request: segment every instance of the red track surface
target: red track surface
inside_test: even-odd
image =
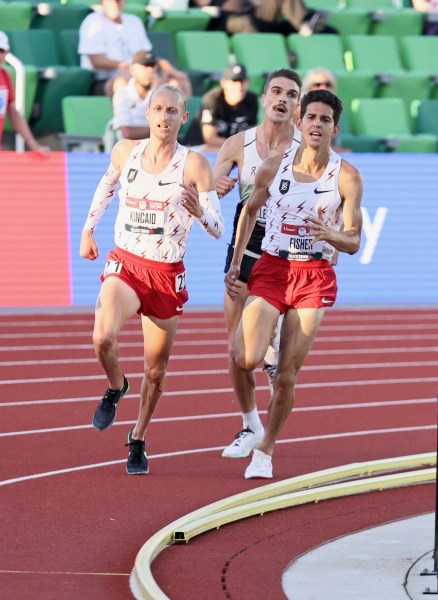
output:
[[[136,417],[142,368],[142,339],[138,320],[130,321],[121,338],[121,361],[131,383],[131,392],[119,405],[117,422],[107,432],[96,432],[90,425],[93,409],[107,386],[91,346],[92,315],[64,315],[0,316],[0,488],[1,516],[0,585],[2,599],[36,600],[131,599],[128,580],[136,555],[145,540],[166,524],[208,503],[263,484],[242,478],[248,460],[221,459],[220,451],[242,425],[227,372],[226,335],[222,313],[188,313],[182,317],[164,395],[146,439],[151,469],[148,477],[127,477],[125,470],[127,432]],[[438,348],[438,310],[362,311],[335,310],[327,313],[320,332],[299,379],[296,405],[276,448],[274,471],[276,480],[347,463],[435,451]],[[291,560],[317,545],[350,532],[404,517],[434,510],[434,487],[428,485],[334,500],[256,517],[198,537],[186,545],[167,548],[152,565],[159,586],[174,600],[257,599],[282,598],[281,573]],[[265,412],[269,399],[265,375],[257,372],[259,408]]]

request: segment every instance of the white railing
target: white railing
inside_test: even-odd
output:
[[[6,56],[5,61],[13,67],[16,73],[15,84],[15,104],[19,113],[25,118],[25,89],[26,85],[25,78],[25,68],[23,63],[15,56],[9,52]],[[25,149],[25,142],[21,135],[17,134],[15,136],[15,150],[22,153]]]

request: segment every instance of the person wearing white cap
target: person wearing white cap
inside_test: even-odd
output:
[[[14,90],[11,78],[9,74],[3,66],[6,56],[10,49],[8,37],[3,31],[0,31],[0,150],[3,149],[1,145],[5,120],[7,115],[16,132],[22,136],[29,149],[46,156],[50,153],[50,148],[40,145],[34,137],[24,117],[20,114],[15,105],[15,97]]]

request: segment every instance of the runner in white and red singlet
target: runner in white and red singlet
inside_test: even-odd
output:
[[[287,153],[300,144],[294,138],[295,130],[293,124],[293,118],[299,102],[301,93],[301,79],[297,73],[286,67],[272,72],[268,75],[261,99],[263,110],[263,122],[258,126],[236,134],[226,140],[219,151],[214,168],[214,173],[216,180],[216,190],[221,199],[233,188],[238,179],[240,200],[236,207],[233,225],[233,231],[225,263],[225,274],[229,269],[233,254],[238,221],[242,210],[251,195],[257,171],[267,157]],[[255,226],[243,255],[239,276],[235,284],[240,286],[240,294],[233,302],[225,292],[224,299],[224,311],[228,332],[228,364],[231,381],[242,412],[242,428],[231,443],[224,448],[222,456],[229,458],[247,457],[263,438],[264,432],[256,404],[254,374],[243,373],[235,367],[234,350],[236,330],[248,295],[247,284],[252,268],[262,253],[261,244],[265,233],[266,207],[261,206]],[[279,333],[282,319],[281,314],[272,340],[263,361],[271,389],[278,358]],[[236,165],[239,178],[229,176]]]
[[[115,226],[115,248],[110,252],[101,278],[102,284],[96,305],[93,338],[96,354],[108,378],[109,386],[93,416],[93,426],[101,431],[114,423],[118,401],[129,391],[129,383],[119,366],[117,338],[126,320],[136,313],[141,314],[144,339],[144,377],[141,385],[139,415],[135,426],[128,434],[129,455],[127,465],[127,474],[146,474],[149,468],[145,450],[146,430],[163,391],[167,364],[177,329],[178,319],[188,298],[185,282],[184,256],[188,234],[195,220],[211,237],[218,238],[225,232],[219,202],[214,186],[213,170],[205,157],[182,146],[177,141],[178,130],[187,119],[185,95],[177,88],[164,84],[152,93],[147,112],[150,129],[150,139],[140,141],[122,140],[114,146],[111,156],[111,164],[96,190],[82,234],[80,255],[93,261],[99,254],[93,235],[94,229],[113,198],[120,182],[119,209]]]
[[[263,358],[279,315],[284,314],[280,338],[279,360],[274,380],[274,392],[269,406],[264,438],[253,452],[252,460],[245,472],[245,478],[272,478],[272,456],[275,444],[294,402],[294,388],[298,373],[312,345],[326,308],[334,304],[337,292],[336,275],[330,261],[335,249],[352,255],[359,250],[362,224],[361,204],[362,192],[362,180],[359,171],[331,150],[330,143],[339,130],[338,123],[343,104],[336,96],[326,90],[310,91],[302,100],[297,125],[302,133],[301,145],[285,158],[269,157],[257,171],[254,190],[240,216],[233,259],[226,277],[227,292],[232,300],[241,292],[237,282],[241,260],[260,208],[266,203],[266,230],[262,245],[263,254],[252,270],[248,285],[249,294],[236,335],[235,355],[237,368],[245,373],[252,372]]]

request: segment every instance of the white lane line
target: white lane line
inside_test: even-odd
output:
[[[403,348],[387,346],[382,348],[334,348],[330,350],[330,355],[371,354],[432,354],[438,351],[438,346],[412,346]],[[74,362],[96,363],[96,357],[91,358],[76,358],[72,360],[66,359],[62,360],[26,361],[19,360],[11,361],[0,361],[0,366],[28,365],[33,364],[60,364]],[[0,352],[16,352],[56,350],[71,350],[73,346],[53,345],[51,346],[0,346]],[[228,355],[224,353],[220,354],[177,354],[173,353],[170,360],[176,360],[189,359],[198,360],[198,358],[221,358]],[[120,344],[119,348],[143,348],[143,342],[134,342],[131,344]],[[312,347],[309,356],[327,356],[327,350],[316,350]],[[73,347],[74,350],[92,350],[92,344],[82,344]],[[203,345],[211,347],[211,341],[196,341],[197,346]],[[142,360],[142,356],[134,357],[123,357],[123,360]],[[176,342],[174,346],[181,346],[196,345],[183,342]],[[215,340],[215,345],[225,345],[227,340]]]
[[[347,321],[352,321],[356,324],[361,321],[369,321],[373,322],[386,321],[401,321],[404,323],[407,321],[423,321],[430,320],[436,322],[438,321],[438,312],[422,313],[416,310],[409,311],[403,310],[399,311],[395,310],[388,314],[381,314],[380,310],[373,314],[363,314],[355,310],[345,310],[344,313],[341,308],[336,315],[334,311],[325,315],[325,323],[336,321],[344,322]],[[89,318],[48,320],[34,320],[30,321],[22,320],[18,321],[4,320],[0,320],[0,328],[9,327],[38,327],[70,325],[78,325],[93,326],[94,320],[94,314],[90,311]],[[185,325],[187,323],[217,323],[219,318],[223,318],[223,312],[217,311],[214,317],[200,317],[183,316],[180,322]],[[129,320],[126,325],[133,327],[138,327],[138,322],[135,320]]]
[[[54,344],[31,346],[27,345],[23,346],[0,346],[0,352],[6,352],[10,353],[14,351],[39,351],[66,350],[70,351],[83,350],[94,352],[94,349],[92,343],[84,344],[75,344]],[[210,349],[212,345],[227,345],[227,341],[225,338],[220,340],[192,340],[182,341],[176,340],[172,346],[178,346],[208,346]],[[144,345],[142,341],[137,342],[119,342],[119,348],[139,348],[143,349]]]
[[[277,444],[301,443],[332,439],[365,436],[382,435],[435,430],[437,425],[429,425],[431,426],[408,427],[348,432],[298,438],[278,440]],[[123,459],[86,465],[40,473],[0,481],[0,487],[32,480],[53,476],[120,464],[126,463],[126,458]],[[172,457],[222,451],[223,446],[216,447],[195,449],[191,450],[178,451],[147,456],[150,459],[167,458]]]
[[[300,413],[341,410],[350,410],[368,408],[396,407],[412,405],[436,404],[436,398],[428,398],[426,399],[413,399],[397,401],[370,402],[364,403],[346,404],[324,405],[305,407],[295,407],[292,414]],[[167,423],[215,419],[232,418],[240,417],[241,413],[237,412],[230,412],[226,413],[217,413],[185,416],[171,417],[153,418],[151,423]],[[17,431],[6,432],[0,433],[0,438],[13,437],[21,435],[31,435],[73,431],[90,429],[94,429],[91,424],[82,425]],[[132,426],[136,421],[118,421],[112,426]],[[259,414],[267,414],[267,410],[259,410]]]
[[[28,338],[32,339],[39,338],[45,339],[50,338],[54,338],[87,337],[91,337],[91,330],[77,331],[72,331],[68,330],[62,331],[39,332],[5,333],[0,334],[0,339],[19,339]],[[399,330],[400,325],[378,325],[374,326],[366,325],[348,325],[344,326],[340,325],[333,326],[327,325],[321,325],[318,332],[349,331],[347,332],[362,331],[387,331],[395,329]],[[178,336],[186,335],[216,334],[224,334],[226,330],[225,323],[222,327],[202,328],[188,328],[180,327],[178,330]],[[403,324],[403,331],[412,330],[425,330],[438,329],[438,324]],[[119,333],[119,337],[123,337],[135,335],[141,336],[141,329],[131,331],[126,328]]]
[[[374,342],[400,341],[407,342],[417,340],[423,341],[430,340],[438,340],[438,334],[420,334],[416,335],[408,334],[401,334],[397,335],[372,335],[350,336],[324,336],[318,335],[315,341],[316,345],[325,343],[356,342]],[[66,350],[93,349],[92,343],[82,344],[78,344],[74,341],[70,344],[48,344],[13,346],[8,345],[4,346],[0,346],[0,351],[5,351],[9,352],[34,350],[38,351],[66,349]],[[215,345],[227,345],[227,340],[224,336],[223,338],[203,340],[176,340],[173,346],[206,346],[211,347]],[[143,343],[139,341],[135,342],[125,342],[121,341],[119,345],[121,349],[125,347],[139,348],[143,348]],[[60,336],[68,339],[73,336],[69,335]],[[23,335],[22,338],[29,338],[29,335]],[[43,335],[34,337],[44,338],[46,336]],[[200,331],[196,331],[197,336]],[[223,329],[222,333],[226,333]]]
[[[404,362],[396,363],[385,363],[345,365],[309,365],[302,367],[301,371],[319,371],[317,372],[340,370],[362,370],[367,369],[408,367],[412,366],[423,367],[438,366],[438,361],[426,361],[415,363]],[[0,380],[0,386],[15,385],[38,384],[83,381],[100,381],[106,379],[105,374],[96,374],[92,375],[86,375],[40,378],[32,378]],[[412,378],[381,380],[372,380],[368,382],[356,382],[355,380],[342,382],[333,382],[309,384],[298,384],[294,387],[310,386],[314,385],[318,387],[324,385],[331,386],[354,385],[358,385],[362,383],[372,385],[381,382],[396,383],[398,382],[409,383],[437,381],[437,377],[426,377],[420,378]],[[228,375],[228,369],[210,369],[212,370],[174,371],[167,371],[167,377],[184,377],[214,375]],[[144,376],[142,372],[126,373],[127,379],[138,379]],[[262,372],[259,367],[255,372]]]
[[[320,364],[316,365],[304,365],[300,371],[311,371],[364,369],[412,367],[425,367],[438,366],[438,361],[430,361],[422,360],[420,361],[400,361],[369,363]],[[8,361],[0,362],[0,367],[50,365],[77,364],[97,364],[97,360],[94,358],[74,359],[39,360],[25,361]],[[228,357],[228,353],[222,353],[218,354],[204,354],[196,356],[192,354],[188,355],[171,355],[170,362],[181,360],[193,360],[197,361],[201,360],[224,359]],[[169,369],[167,375],[187,375],[203,373],[210,373],[210,371],[182,371],[178,372]],[[133,357],[123,357],[122,362],[141,362],[143,357],[135,356]],[[331,353],[320,353],[330,359]],[[226,370],[218,370],[217,373],[229,372]],[[12,381],[20,381],[18,380],[9,380]]]
[[[96,402],[100,400],[100,397],[94,396],[83,397],[56,399],[36,400],[22,401],[6,402],[0,403],[0,408],[28,406],[48,405],[53,404],[65,404],[83,402]],[[233,388],[218,388],[218,389],[178,391],[173,391],[165,392],[165,396],[170,397],[176,397],[180,396],[184,398],[187,395],[203,395],[207,396],[212,393],[217,394],[223,394],[234,393]],[[370,406],[381,405],[386,407],[386,402],[390,405],[394,402],[419,403],[423,403],[436,402],[436,398],[427,399],[391,400],[381,403],[377,402],[373,402],[369,403]],[[127,399],[138,399],[138,395],[134,394],[129,394],[124,397]],[[269,390],[269,386],[259,386],[256,390],[261,391]],[[306,410],[312,410],[311,406]],[[362,405],[367,407],[367,403]],[[348,403],[346,407],[350,406]]]

